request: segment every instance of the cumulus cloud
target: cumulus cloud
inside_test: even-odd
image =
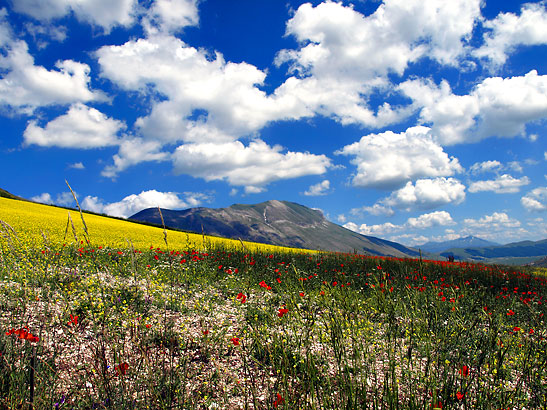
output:
[[[313,7],[309,2],[301,5],[287,24],[286,34],[295,37],[301,48],[281,51],[276,58],[277,65],[288,63],[290,71],[298,75],[289,79],[280,91],[295,96],[312,111],[325,115],[332,115],[343,123],[357,123],[380,127],[400,120],[412,112],[409,108],[393,107],[386,102],[375,114],[368,106],[366,97],[374,91],[389,84],[388,75],[392,73],[402,75],[409,64],[425,56],[435,59],[441,64],[456,65],[464,51],[464,42],[471,34],[476,21],[480,18],[480,0],[461,0],[446,2],[440,7],[437,0],[409,0],[404,2],[387,0],[372,15],[365,16],[354,10],[352,6],[345,6],[340,3],[328,1]]]
[[[323,180],[323,181],[314,185],[310,186],[308,190],[304,192],[304,195],[309,196],[317,196],[326,195],[328,192],[330,188],[330,181],[328,180]]]
[[[148,156],[131,155],[129,146],[114,158],[115,165],[106,168],[102,175],[110,176],[143,160],[162,160],[168,156],[160,151],[167,144],[182,143],[169,157],[173,162],[175,173],[184,173],[208,180],[226,180],[233,185],[245,186],[246,193],[261,192],[266,184],[275,180],[324,173],[331,162],[326,156],[295,152],[280,153],[281,147],[271,147],[257,139],[245,145],[238,139],[252,135],[271,121],[283,119],[295,119],[309,114],[305,108],[299,108],[298,102],[293,96],[284,96],[276,92],[268,96],[258,86],[264,84],[266,73],[249,64],[225,62],[221,54],[210,55],[205,51],[190,47],[176,37],[160,33],[143,39],[129,41],[120,46],[104,46],[96,52],[103,75],[124,89],[136,91],[154,97],[149,115],[137,119],[136,124],[144,143],[150,145]],[[163,98],[156,99],[157,94]]]
[[[103,101],[107,99],[101,91],[93,91],[89,89],[90,76],[89,78],[90,69],[88,65],[69,60],[59,61],[55,64],[56,69],[48,71],[45,67],[35,65],[33,57],[29,54],[27,44],[23,41],[15,41],[6,46],[7,56],[0,56],[0,68],[7,72],[0,81],[0,104],[11,107],[18,111],[30,114],[38,107],[59,104],[63,105],[78,102]]]
[[[464,219],[463,223],[469,227],[477,229],[483,229],[487,232],[497,231],[509,228],[517,228],[521,226],[520,222],[518,220],[510,218],[506,213],[502,212],[495,212],[491,215],[486,215],[479,219],[475,219],[471,218]]]
[[[130,41],[120,46],[104,46],[96,52],[103,76],[111,80],[124,89],[162,96],[162,101],[153,103],[150,115],[141,118],[136,122],[145,138],[162,140],[166,142],[214,140],[234,140],[258,130],[270,121],[297,118],[305,114],[305,110],[299,110],[293,97],[268,96],[256,86],[264,84],[266,73],[249,64],[225,62],[221,54],[208,55],[206,51],[190,47],[176,37],[165,35],[157,35],[149,38]],[[194,119],[195,110],[201,110],[202,114]]]
[[[403,225],[398,225],[388,222],[382,224],[370,225],[364,224],[358,225],[352,222],[349,222],[343,225],[346,228],[364,235],[386,235],[408,230],[413,229],[417,230],[426,229],[436,226],[447,226],[455,224],[449,212],[444,211],[439,211],[421,215],[416,218],[409,218]]]
[[[509,53],[513,51],[517,46],[522,45],[526,46],[547,44],[547,13],[544,0],[536,3],[527,3],[522,6],[520,15],[518,16],[513,13],[501,13],[493,20],[483,22],[485,28],[490,29],[484,35],[484,45],[472,52],[476,57],[489,59],[494,66],[499,66],[505,63]]]
[[[406,223],[405,226],[409,228],[420,229],[425,229],[430,228],[434,226],[442,226],[453,225],[455,224],[449,212],[444,211],[436,211],[428,214],[424,214],[416,218],[409,218]]]
[[[40,21],[46,21],[62,17],[72,12],[80,20],[101,27],[108,33],[114,26],[120,25],[125,26],[131,25],[134,21],[137,3],[137,0],[119,0],[114,2],[110,0],[12,0],[13,11],[26,14]]]
[[[547,187],[539,187],[534,189],[527,194],[521,198],[521,203],[528,211],[535,212],[547,211]]]
[[[335,154],[353,156],[352,163],[357,166],[357,173],[353,176],[352,185],[360,187],[373,187],[387,189],[399,187],[408,181],[419,178],[430,177],[450,176],[463,170],[456,158],[448,156],[436,142],[431,133],[430,128],[419,126],[410,128],[403,132],[398,134],[388,131],[378,134],[370,134],[361,138],[361,140],[342,148]]]
[[[502,163],[496,160],[489,160],[487,161],[474,163],[469,169],[469,170],[472,174],[476,174],[488,172],[495,172],[500,170],[503,168]]]
[[[75,163],[69,164],[69,168],[81,170],[85,169],[85,167],[83,163],[82,162],[79,162]]]
[[[282,147],[277,145],[272,147],[260,140],[253,140],[246,146],[238,141],[219,144],[210,143],[194,144],[186,144],[179,146],[173,156],[175,172],[188,174],[208,181],[217,180],[225,180],[234,186],[246,186],[246,193],[253,193],[267,184],[276,180],[293,178],[305,175],[316,175],[325,173],[331,162],[325,155],[316,155],[308,153],[292,152],[281,153]]]
[[[399,85],[399,89],[414,101],[416,105],[421,106],[420,117],[422,123],[431,125],[432,130],[442,145],[451,145],[461,143],[476,142],[491,136],[504,137],[525,136],[527,123],[540,120],[547,117],[547,75],[538,75],[537,70],[532,70],[527,75],[508,78],[494,77],[487,78],[479,84],[467,95],[454,95],[447,81],[443,80],[439,86],[429,80],[425,81],[420,79],[409,80]]]
[[[155,0],[148,12],[149,19],[147,29],[151,35],[156,30],[163,32],[176,32],[187,26],[197,25],[199,20],[197,2],[197,0]]]
[[[465,186],[458,180],[454,178],[446,178],[442,177],[433,179],[419,179],[415,183],[409,182],[402,188],[394,192],[388,197],[380,201],[381,205],[408,210],[417,209],[429,209],[448,204],[459,204],[463,202],[465,198]]]
[[[126,127],[121,121],[109,118],[105,115],[97,110],[80,103],[76,103],[70,107],[67,113],[51,121],[43,128],[38,125],[35,120],[30,121],[24,133],[24,141],[25,145],[54,146],[65,148],[77,148],[84,149],[97,148],[114,145],[118,145],[117,133]]]
[[[503,174],[495,179],[491,180],[476,181],[470,184],[467,191],[474,193],[484,191],[492,191],[499,194],[504,193],[514,193],[519,192],[521,187],[530,183],[530,179],[525,176],[521,178],[515,178],[507,174]]]
[[[115,178],[121,172],[131,166],[144,162],[157,162],[164,161],[169,159],[169,154],[165,152],[161,151],[162,146],[158,141],[143,140],[142,138],[134,137],[125,137],[120,143],[118,153],[113,156],[113,164],[105,167],[101,173],[104,177]]]
[[[349,222],[343,225],[346,228],[364,235],[369,235],[376,236],[381,235],[381,236],[392,233],[401,231],[404,227],[400,225],[396,225],[388,222],[382,224],[370,225],[364,224],[358,225],[352,222]]]
[[[42,193],[42,194],[35,196],[31,197],[30,200],[36,202],[46,204],[52,204],[54,203],[53,199],[49,193]]]
[[[379,203],[377,203],[372,206],[364,206],[359,208],[355,208],[351,209],[350,213],[355,216],[359,216],[364,213],[368,213],[372,215],[379,216],[393,216],[394,212],[392,208],[386,206]]]
[[[134,194],[124,197],[120,202],[109,203],[105,204],[101,199],[95,196],[86,196],[81,204],[82,208],[93,212],[102,213],[112,216],[127,218],[144,209],[154,207],[158,207],[170,209],[182,209],[190,207],[195,207],[210,199],[206,194],[188,192],[184,193],[184,198],[181,198],[179,193],[171,192],[161,192],[154,190],[147,191],[143,191],[139,194]]]
[[[31,201],[52,205],[69,206],[74,204],[74,200],[73,196],[71,192],[63,192],[56,195],[55,200],[51,194],[46,192],[36,196],[30,197]]]

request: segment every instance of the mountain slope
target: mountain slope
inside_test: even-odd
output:
[[[469,236],[465,237],[447,241],[439,242],[428,242],[417,247],[425,251],[435,253],[439,253],[452,248],[480,248],[485,247],[500,246],[500,244],[482,239],[478,237],[473,236]]]
[[[0,189],[0,197],[2,197],[10,199],[21,200],[25,200],[25,199],[14,195],[5,190],[1,188]]]
[[[404,257],[414,257],[420,255],[417,251],[399,244],[377,238],[362,235],[342,227],[326,220],[320,211],[311,209],[295,203],[283,201],[272,200],[254,205],[235,204],[227,208],[214,209],[201,207],[178,211],[161,209],[166,226],[189,231],[270,244],[311,249],[345,252],[355,252],[376,255]],[[148,208],[134,215],[130,219],[157,224],[161,224],[158,208]]]

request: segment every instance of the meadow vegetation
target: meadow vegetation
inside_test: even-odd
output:
[[[547,409],[547,328],[545,324],[547,285],[545,270],[529,271],[474,264],[373,257],[361,255],[308,252],[218,240],[85,215],[87,235],[77,211],[69,219],[66,210],[1,199],[0,217],[0,409],[485,409]]]

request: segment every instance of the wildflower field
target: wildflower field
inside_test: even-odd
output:
[[[528,271],[492,266],[301,251],[213,239],[84,214],[86,228],[76,210],[69,219],[66,210],[0,198],[0,409],[518,409],[547,409],[547,277],[544,270]]]

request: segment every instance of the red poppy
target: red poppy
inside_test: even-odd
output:
[[[240,344],[239,339],[238,337],[234,337],[230,340],[232,341],[233,345],[238,346]]]
[[[125,375],[129,367],[129,366],[126,362],[122,362],[124,363],[121,363],[117,366],[115,366],[115,371],[120,375]]]
[[[278,393],[276,395],[276,399],[273,404],[273,405],[276,409],[278,405],[283,404],[284,400],[282,396]]]
[[[462,400],[464,397],[464,393],[462,393],[458,391],[456,394],[456,398],[459,400]]]
[[[515,312],[510,309],[509,310],[507,313],[507,315],[511,316],[515,314]]]
[[[285,308],[279,308],[279,312],[278,315],[280,318],[284,316],[289,310]]]
[[[72,324],[77,325],[78,323],[78,316],[73,316],[71,313],[70,316],[70,321],[66,324],[70,326]]]
[[[260,282],[259,285],[264,288],[268,290],[271,290],[271,287],[265,283],[264,279],[263,281]]]
[[[463,365],[459,372],[463,377],[468,377],[469,375],[469,370],[468,366],[464,365]]]

